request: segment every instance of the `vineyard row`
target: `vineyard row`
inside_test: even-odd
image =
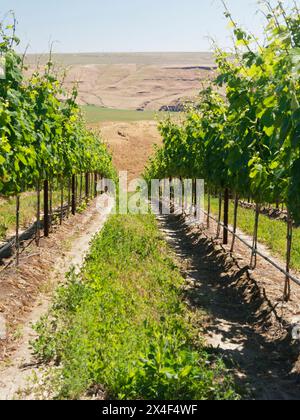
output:
[[[210,209],[210,196],[217,191],[219,196],[219,209],[218,220],[221,221],[221,205],[224,198],[224,226],[228,227],[228,205],[230,197],[234,197],[235,203],[233,230],[236,234],[239,201],[251,197],[255,203],[255,224],[253,238],[252,266],[255,267],[257,253],[259,216],[263,204],[283,203],[287,210],[287,225],[286,280],[284,294],[285,301],[290,299],[290,272],[293,226],[300,223],[300,55],[300,12],[296,4],[290,9],[284,7],[281,1],[274,7],[265,1],[266,9],[265,41],[262,46],[257,39],[239,26],[227,9],[225,14],[233,31],[234,42],[233,49],[234,53],[226,53],[216,47],[215,52],[217,67],[215,79],[200,94],[199,101],[189,110],[181,122],[174,121],[169,117],[160,123],[160,129],[163,139],[163,145],[150,160],[145,172],[145,179],[184,178],[205,179],[207,185],[208,203]],[[224,235],[226,243],[228,238],[228,232],[225,228]]]
[[[30,245],[34,240],[39,247],[41,236],[48,238],[54,225],[62,225],[64,219],[69,217],[72,213],[73,217],[78,212],[82,212],[87,206],[89,201],[94,199],[102,191],[99,191],[99,182],[103,177],[96,173],[85,173],[87,174],[73,175],[69,180],[46,180],[37,188],[36,192],[28,192],[31,194],[36,194],[36,202],[35,209],[32,209],[36,215],[34,223],[26,227],[26,231],[21,231],[20,220],[20,212],[22,204],[22,195],[16,196],[16,223],[15,236],[9,239],[0,249],[0,259],[5,269],[11,265],[14,260],[18,266],[21,252],[25,249],[24,244]],[[60,205],[55,207],[53,197],[54,191],[60,195]],[[11,259],[12,255],[15,258]]]
[[[37,70],[30,76],[25,77],[24,57],[20,56],[16,51],[16,47],[19,43],[16,33],[15,21],[13,18],[13,24],[6,26],[0,23],[0,52],[1,62],[5,62],[5,78],[0,78],[0,196],[6,198],[16,196],[16,234],[13,240],[16,251],[16,261],[19,262],[20,237],[20,209],[22,192],[37,191],[36,228],[36,240],[38,245],[41,220],[41,191],[44,195],[43,224],[45,238],[49,235],[50,224],[52,213],[52,180],[58,180],[61,185],[61,200],[60,219],[62,223],[64,198],[63,193],[64,180],[68,180],[68,207],[74,215],[76,211],[76,182],[78,174],[86,174],[86,196],[89,196],[90,174],[94,174],[94,183],[99,175],[110,178],[115,177],[111,156],[101,138],[95,133],[87,129],[80,108],[77,103],[77,89],[75,85],[71,92],[66,92],[63,87],[65,74],[60,74],[54,67],[50,53],[48,64],[41,70]],[[82,175],[80,183],[82,186]]]

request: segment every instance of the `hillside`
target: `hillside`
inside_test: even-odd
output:
[[[212,77],[214,65],[213,55],[209,53],[149,53],[95,54],[63,54],[53,55],[58,67],[69,69],[65,80],[66,86],[71,86],[76,80],[79,85],[79,101],[81,105],[89,104],[109,108],[137,110],[158,110],[163,107],[173,106],[187,99],[191,99],[198,93],[200,85]],[[47,62],[48,56],[28,55],[27,64],[31,70]]]

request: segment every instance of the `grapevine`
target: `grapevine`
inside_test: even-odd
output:
[[[16,196],[16,232],[15,243],[17,264],[19,257],[19,225],[20,195],[24,192],[37,190],[37,223],[36,241],[39,245],[41,189],[44,184],[44,233],[47,237],[49,233],[49,226],[52,222],[52,193],[55,180],[60,180],[61,190],[61,210],[60,223],[62,223],[64,199],[63,193],[66,180],[72,189],[72,214],[76,213],[76,199],[75,195],[76,179],[83,174],[93,174],[95,182],[98,175],[109,178],[115,177],[111,156],[102,140],[93,132],[87,129],[81,110],[76,101],[77,97],[77,86],[73,88],[72,92],[66,92],[63,87],[63,75],[59,76],[55,70],[50,53],[49,60],[43,71],[35,71],[30,78],[25,78],[24,58],[15,51],[20,41],[16,36],[16,22],[13,18],[13,25],[0,24],[0,61],[5,63],[5,77],[0,80],[0,195],[4,197]],[[71,190],[69,189],[68,209],[70,206],[70,198]]]
[[[67,177],[85,172],[97,172],[104,176],[113,176],[111,157],[102,141],[92,132],[86,128],[80,109],[76,103],[77,91],[75,86],[70,95],[63,91],[62,82],[55,73],[51,61],[47,64],[44,73],[35,72],[28,81],[24,76],[23,61],[13,48],[19,41],[14,35],[15,29],[10,26],[4,27],[0,25],[0,55],[5,58],[6,68],[6,78],[0,81],[0,194],[5,196],[18,194],[36,186],[36,181],[61,176]]]
[[[220,192],[230,190],[234,198],[251,196],[256,203],[256,213],[257,221],[261,203],[285,203],[289,213],[287,264],[288,272],[291,241],[291,220],[300,224],[300,96],[300,13],[296,4],[290,9],[284,9],[281,1],[275,8],[265,1],[267,8],[265,30],[265,42],[262,46],[253,35],[249,34],[236,23],[225,5],[225,14],[233,30],[234,44],[234,53],[226,53],[216,47],[215,56],[218,69],[215,79],[208,88],[201,92],[198,103],[186,113],[185,121],[177,125],[170,118],[160,123],[160,129],[164,142],[163,147],[151,158],[145,173],[146,179],[156,178],[186,176],[191,178],[200,177],[206,180],[208,187]],[[252,259],[255,267],[255,251],[257,244],[257,224],[256,224]]]

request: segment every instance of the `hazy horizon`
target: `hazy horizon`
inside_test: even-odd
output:
[[[41,2],[37,0],[2,0],[0,7],[0,20],[9,10],[13,10],[18,21],[17,34],[21,38],[20,52],[24,51],[28,44],[30,53],[35,54],[47,53],[52,43],[54,52],[63,54],[86,53],[117,53],[124,52],[128,53],[143,52],[210,52],[213,38],[221,48],[229,48],[231,44],[231,32],[224,14],[224,8],[220,0],[211,0],[203,2],[196,0],[166,0],[162,2],[158,0],[112,0],[108,2],[101,0],[52,0],[52,2]],[[260,38],[262,37],[262,27],[263,15],[257,12],[257,0],[227,0],[227,4],[236,19],[244,26]]]
[[[66,53],[56,53],[52,54],[55,61],[64,65],[105,65],[109,64],[114,65],[127,65],[131,64],[142,65],[157,65],[173,67],[179,66],[196,67],[214,67],[215,63],[214,60],[213,53],[209,52],[167,52],[144,52],[98,52]],[[49,57],[49,53],[43,53],[41,54],[27,54],[26,61],[30,64],[45,64]]]
[[[82,55],[80,54],[87,55],[102,55],[109,54],[113,55],[130,54],[134,55],[135,54],[143,54],[147,55],[156,54],[187,54],[185,55],[192,54],[209,54],[213,55],[215,51],[206,51],[202,50],[196,51],[180,51],[182,50],[174,51],[156,51],[152,50],[154,51],[86,51],[72,52],[68,51],[64,52],[54,52],[51,54],[56,55]],[[43,52],[27,53],[27,55],[47,55],[51,52],[49,50],[48,54],[47,52]]]

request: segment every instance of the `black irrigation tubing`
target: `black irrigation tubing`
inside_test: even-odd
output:
[[[258,255],[283,274],[292,281],[299,286],[300,286],[300,279],[299,279],[288,272],[268,257],[256,249],[255,251],[257,256]],[[253,246],[251,245],[231,229],[227,227],[220,221],[220,225],[239,240],[248,248],[252,251],[253,251]],[[204,210],[200,208],[199,208],[201,212],[208,216],[211,220],[218,224],[218,221]],[[179,210],[183,211],[182,210],[181,207]],[[188,215],[188,214],[184,212],[184,214]],[[162,202],[162,200],[159,201]]]
[[[13,237],[4,244],[5,245],[0,246],[0,252],[7,251],[9,252],[9,256],[0,258],[1,263],[5,260],[10,259],[6,264],[0,264],[0,274],[12,265],[15,260],[15,256],[14,251],[10,255],[11,250],[16,246],[17,242],[16,237]],[[22,247],[20,251],[20,255],[34,242],[36,238],[29,237],[31,238],[25,239],[20,238],[22,245]],[[63,207],[64,219],[68,218],[68,214],[66,215],[64,214],[69,212],[68,211],[70,207],[67,202]],[[36,222],[23,232],[21,236],[23,235],[27,235],[34,229]],[[61,212],[61,207],[53,209],[52,216],[58,216]],[[90,187],[87,183],[86,188]],[[96,179],[96,173],[95,175],[95,181]],[[40,238],[45,237],[44,235]],[[43,227],[41,226],[40,230]],[[44,222],[41,223],[44,224]]]
[[[0,265],[0,274],[3,272],[12,265],[15,260],[15,255],[13,251],[12,250],[12,254],[8,257],[4,257],[0,259],[3,261],[9,259],[9,260],[6,264]],[[32,237],[28,239],[23,239],[23,241],[21,237],[22,248],[20,250],[20,255],[22,255],[25,250],[35,241],[35,237]],[[14,237],[8,241],[2,246],[0,248],[0,252],[6,249],[10,252],[9,250],[15,247],[16,245],[16,238]],[[27,235],[34,229],[36,222],[22,233]],[[58,216],[60,209],[56,208],[53,212],[53,216]],[[63,208],[65,214],[68,204],[65,204]],[[42,234],[40,238],[41,238],[45,237]],[[66,218],[66,216],[64,216],[64,221]]]
[[[32,238],[32,239],[25,241],[22,242],[22,246],[20,249],[20,256],[22,256],[22,255],[25,251],[35,240],[35,238]],[[15,256],[13,255],[10,260],[7,264],[3,264],[0,269],[0,274],[6,270],[13,264],[15,260]],[[14,240],[9,243],[13,246],[15,245],[15,240]],[[42,234],[41,238],[45,237]]]
[[[256,254],[258,255],[266,261],[283,274],[299,286],[300,286],[300,280],[291,274],[289,273],[268,257],[266,256],[258,250],[255,250]],[[228,227],[224,227],[226,226],[221,222],[220,221],[221,226],[227,230],[227,231],[233,235],[252,251],[253,247],[237,234],[233,232],[233,230]],[[208,215],[208,213],[202,209],[201,210],[202,212],[208,216],[217,223],[219,222],[215,219],[215,218],[210,215]]]

